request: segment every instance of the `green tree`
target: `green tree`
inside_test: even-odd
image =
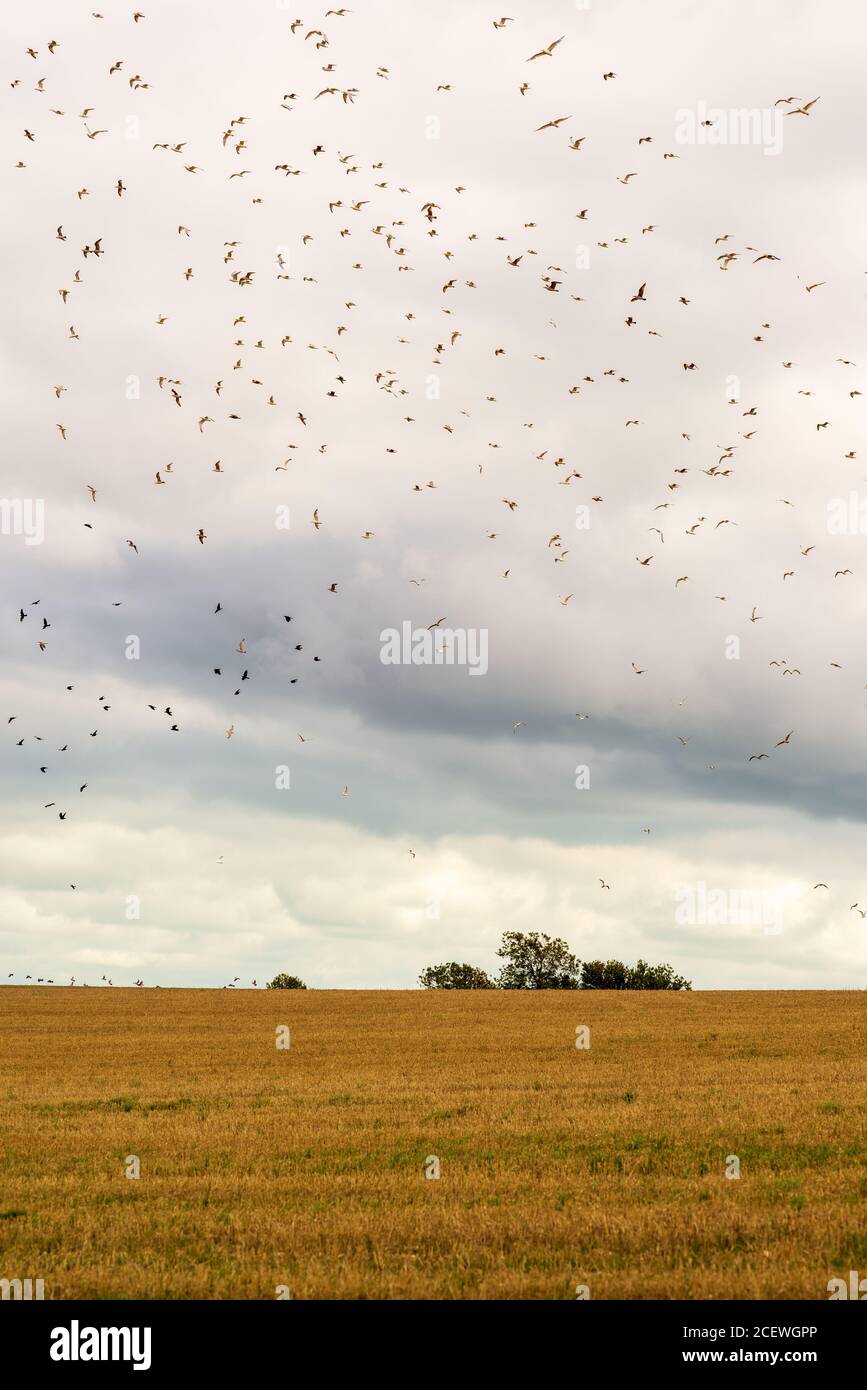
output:
[[[541,933],[505,932],[497,954],[507,962],[501,968],[497,983],[502,989],[576,989],[580,987],[580,961],[570,952],[566,941]]]
[[[493,989],[495,985],[486,972],[475,966],[465,963],[450,962],[440,965],[426,967],[419,977],[419,985],[426,989]]]
[[[597,960],[583,963],[581,974],[581,989],[627,990],[691,990],[691,983],[674,973],[673,966],[666,964],[652,966],[640,959],[634,966],[629,966],[620,961],[612,960],[605,962]]]
[[[302,980],[298,977],[284,973],[279,973],[271,982],[267,983],[266,988],[271,989],[295,989],[306,990],[307,987]]]
[[[691,991],[692,987],[691,982],[676,974],[670,964],[664,963],[653,966],[640,959],[635,966],[629,969],[626,988],[634,990],[652,990]]]
[[[612,960],[605,962],[600,960],[583,962],[581,972],[581,989],[587,989],[622,990],[628,988],[629,968],[622,961]]]

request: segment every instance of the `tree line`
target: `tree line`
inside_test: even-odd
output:
[[[496,954],[505,961],[495,978],[476,965],[453,961],[425,967],[417,981],[423,989],[538,989],[664,990],[691,991],[692,983],[676,973],[670,964],[651,965],[640,958],[633,966],[617,960],[578,961],[564,940],[539,932],[510,932],[503,933],[501,945]],[[296,976],[280,974],[266,986],[270,989],[306,989],[306,985]]]
[[[472,964],[452,962],[427,967],[419,977],[420,987],[428,989],[523,989],[692,990],[691,982],[676,974],[670,964],[651,965],[641,959],[633,966],[617,960],[578,961],[564,940],[539,932],[513,932],[505,932],[497,955],[505,961],[496,978]]]

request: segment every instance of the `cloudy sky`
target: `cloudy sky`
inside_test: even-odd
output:
[[[540,929],[565,937],[578,956],[668,959],[700,988],[860,987],[867,969],[865,833],[865,364],[861,57],[867,24],[861,4],[747,3],[533,0],[507,18],[475,1],[359,0],[345,12],[204,0],[132,6],[44,0],[10,10],[4,61],[4,416],[2,570],[0,975],[210,986],[292,970],[317,987],[412,987],[425,964],[456,958],[494,969],[501,931]],[[383,632],[432,628],[486,643],[487,664],[383,664]]]

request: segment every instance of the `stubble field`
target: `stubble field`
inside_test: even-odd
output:
[[[0,1278],[44,1278],[46,1298],[274,1298],[280,1286],[293,1298],[574,1299],[579,1284],[595,1299],[826,1298],[829,1278],[867,1269],[867,1016],[864,993],[273,992],[11,988],[0,990]],[[575,1048],[578,1026],[590,1027],[590,1048]],[[289,1048],[275,1046],[282,1025],[289,1027]]]

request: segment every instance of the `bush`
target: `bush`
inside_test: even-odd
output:
[[[622,990],[628,988],[629,968],[623,962],[615,960],[604,961],[599,960],[582,963],[581,988],[586,989]]]
[[[627,990],[691,990],[691,983],[674,973],[673,967],[667,964],[652,966],[640,959],[635,966],[628,966],[618,960],[583,962],[580,986],[584,989]]]
[[[502,989],[576,989],[580,987],[580,961],[571,954],[565,941],[540,933],[505,932],[497,954],[506,961],[500,972],[497,983]]]
[[[306,990],[307,987],[299,977],[294,976],[284,973],[280,973],[274,977],[272,981],[266,984],[266,988],[271,989],[295,989]]]
[[[627,988],[635,990],[653,990],[692,991],[691,982],[675,974],[672,966],[668,964],[651,965],[640,959],[636,965],[629,970]]]
[[[451,962],[439,965],[427,967],[419,977],[419,985],[426,989],[490,989],[495,987],[494,983],[483,969],[465,963]]]

